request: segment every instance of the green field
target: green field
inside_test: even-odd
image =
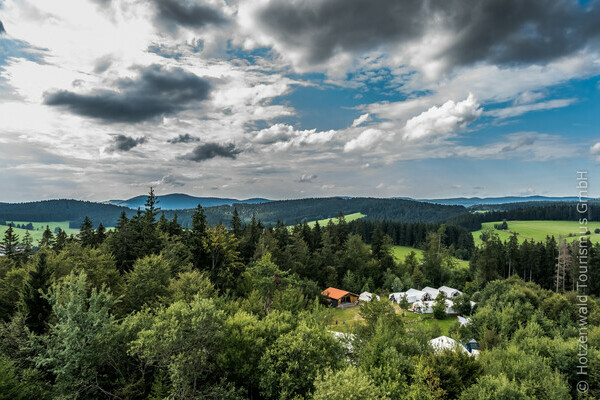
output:
[[[405,246],[393,246],[392,248],[393,254],[396,260],[396,261],[403,262],[408,254],[412,251],[416,252],[417,259],[422,259],[423,251],[419,249],[411,247]],[[468,261],[463,260],[456,258],[453,259],[459,264],[468,263]]]
[[[437,325],[441,333],[438,335],[443,335],[448,336],[449,328],[456,320],[456,316],[449,316],[442,320],[435,320],[431,314],[420,315],[408,311],[404,311],[403,321],[408,329],[431,330]],[[327,328],[331,330],[344,333],[352,333],[355,326],[363,323],[363,319],[359,314],[360,306],[342,309],[338,308],[332,309],[332,324]],[[397,314],[401,314],[403,311],[397,304],[393,304]],[[382,301],[387,301],[387,299],[382,299]]]
[[[367,215],[360,213],[354,213],[352,214],[344,215],[346,222],[350,222],[361,218],[363,218]],[[332,222],[337,223],[337,217],[336,217],[331,218],[318,220],[319,225],[321,226],[325,226],[329,223],[330,219]],[[311,221],[307,223],[311,228],[314,227],[314,226],[317,221]]]
[[[476,245],[479,246],[482,242],[480,236],[484,230],[493,229],[499,236],[502,241],[508,240],[514,233],[518,233],[519,244],[526,240],[545,241],[546,236],[553,236],[558,239],[559,235],[570,241],[578,240],[580,224],[576,221],[508,221],[508,231],[502,231],[494,229],[494,224],[498,224],[502,222],[491,222],[482,224],[482,229],[472,233]],[[587,227],[591,232],[590,239],[594,242],[600,242],[600,234],[594,234],[594,230],[600,227],[600,222],[589,222]],[[574,235],[569,238],[569,234]]]
[[[15,232],[19,237],[20,241],[22,239],[26,232],[29,232],[33,239],[35,246],[37,243],[42,238],[43,232],[48,225],[53,233],[54,233],[55,228],[58,227],[65,231],[69,235],[73,234],[76,235],[80,230],[69,228],[69,221],[51,221],[49,222],[32,222],[34,230],[28,230],[16,228],[13,228]],[[0,239],[4,234],[7,229],[8,229],[8,225],[4,225],[0,225]],[[21,225],[30,223],[25,221],[7,221],[7,223],[12,222],[14,225],[19,224]]]
[[[422,250],[411,247],[405,246],[393,246],[392,248],[393,254],[397,261],[401,261],[403,262],[408,255],[409,255],[412,250],[416,253],[418,259],[422,259],[423,252]]]

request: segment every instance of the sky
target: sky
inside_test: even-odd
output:
[[[191,0],[0,0],[0,203],[59,198],[72,198],[96,201],[127,198],[146,193],[151,185],[159,194],[180,193],[202,196],[281,199],[345,195],[350,196],[433,198],[518,195],[577,196],[577,170],[589,170],[590,194],[598,196],[600,185],[600,0]]]

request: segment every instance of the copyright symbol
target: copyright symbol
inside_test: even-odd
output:
[[[577,389],[580,393],[584,393],[588,392],[589,388],[589,384],[585,381],[581,381],[577,383]]]

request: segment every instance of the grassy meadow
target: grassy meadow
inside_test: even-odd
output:
[[[511,237],[513,233],[518,233],[518,237],[519,243],[532,239],[537,242],[545,240],[546,236],[554,236],[558,239],[559,235],[570,241],[578,240],[580,224],[576,221],[507,221],[508,226],[508,230],[502,231],[494,229],[494,225],[502,222],[497,222],[482,223],[482,229],[472,233],[476,245],[479,246],[482,242],[480,236],[484,230],[493,229],[503,242]],[[590,239],[594,242],[600,242],[600,234],[594,234],[594,230],[600,227],[600,222],[588,222],[588,230],[591,231]],[[569,238],[569,234],[574,235]]]
[[[355,213],[346,215],[344,216],[346,221],[347,222],[351,222],[358,219],[363,218],[367,215],[360,213]],[[332,217],[334,218],[330,218],[318,220],[319,225],[321,226],[325,226],[329,223],[330,219],[332,222],[337,223],[337,217]],[[317,221],[311,221],[307,223],[312,229]]]
[[[393,306],[397,314],[404,313],[403,320],[405,322],[407,329],[413,329],[437,331],[435,336],[443,335],[448,336],[450,326],[457,320],[455,316],[449,316],[442,320],[437,320],[433,318],[432,314],[416,314],[402,309],[394,302]],[[362,324],[364,320],[359,314],[360,306],[342,309],[338,308],[332,309],[332,323],[329,327],[330,330],[345,333],[351,333],[356,326]],[[382,298],[381,301],[389,301],[386,299]]]
[[[76,235],[80,230],[69,228],[69,221],[52,221],[50,222],[32,222],[34,229],[29,231],[24,229],[17,228],[13,228],[15,232],[19,237],[20,241],[28,231],[32,237],[35,245],[42,237],[43,233],[47,225],[54,234],[55,228],[59,227],[63,230],[69,235],[73,234]],[[0,238],[3,237],[4,233],[8,229],[8,225],[0,225]],[[26,225],[30,222],[24,221],[7,221],[6,220],[7,224],[11,222],[15,225],[19,224],[22,225]]]

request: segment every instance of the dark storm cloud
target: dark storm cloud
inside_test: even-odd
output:
[[[110,148],[111,151],[121,151],[125,152],[130,150],[135,147],[146,142],[146,138],[144,137],[135,138],[120,134],[116,136],[115,135],[113,144]]]
[[[170,31],[176,31],[179,26],[191,28],[201,28],[210,25],[219,25],[225,23],[226,19],[221,12],[196,0],[154,0],[156,11],[156,18],[157,22]]]
[[[200,162],[214,158],[221,157],[235,159],[241,151],[235,147],[232,143],[225,145],[209,142],[211,143],[206,143],[196,146],[192,152],[182,157],[182,159],[198,162]]]
[[[116,86],[120,91],[104,90],[96,90],[88,94],[80,94],[64,90],[44,93],[44,104],[51,106],[60,106],[78,115],[98,119],[108,123],[122,122],[127,123],[134,123],[143,121],[167,114],[172,114],[183,110],[192,103],[207,99],[210,91],[210,82],[193,74],[178,68],[167,70],[157,65],[140,68],[140,76],[136,79],[122,79],[116,82]]]
[[[454,39],[454,45],[439,54],[453,65],[463,65],[483,61],[505,64],[545,62],[572,53],[589,45],[597,45],[600,28],[600,2],[592,0],[582,7],[577,0],[432,0],[428,1],[418,0],[320,0],[312,2],[281,0],[272,0],[263,8],[259,10],[257,16],[262,26],[281,43],[304,52],[308,63],[317,64],[326,61],[338,51],[355,52],[377,49],[381,45],[393,45],[419,38],[425,33],[426,25],[435,20],[441,34],[448,32]]]
[[[200,138],[192,136],[188,133],[184,134],[180,134],[178,137],[167,140],[168,143],[173,144],[186,143],[199,142]]]

